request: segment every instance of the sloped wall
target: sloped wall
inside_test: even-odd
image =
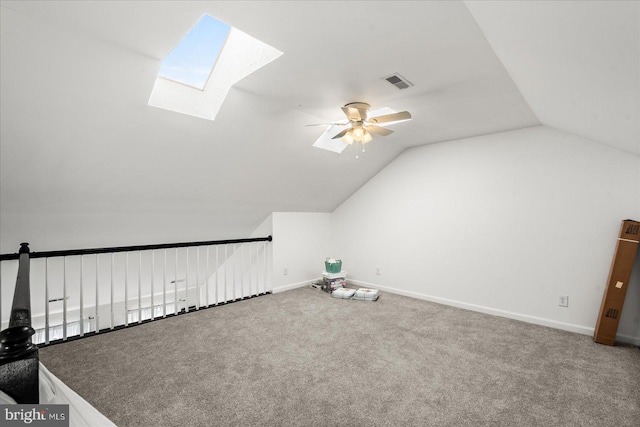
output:
[[[334,211],[332,219],[332,242],[336,255],[350,264],[350,277],[359,283],[448,304],[587,334],[593,332],[621,220],[627,218],[640,218],[639,157],[566,133],[541,126],[521,130],[414,148],[404,153]],[[629,291],[619,335],[628,340],[640,342],[640,292]],[[558,307],[558,298],[560,294],[569,296],[569,307]],[[637,273],[629,287],[640,287]]]

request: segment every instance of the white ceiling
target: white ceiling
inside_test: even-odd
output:
[[[193,211],[207,222],[208,238],[245,236],[272,211],[331,211],[408,147],[545,124],[638,154],[639,51],[637,2],[569,2],[558,5],[550,2],[320,1],[192,2],[143,1],[139,2],[1,1],[1,112],[1,208],[6,217],[27,213],[153,215],[173,214],[187,221]],[[214,122],[147,106],[161,60],[205,12],[283,51],[284,55],[233,87]],[[323,129],[304,125],[341,119],[340,106],[353,100],[412,112],[413,120],[396,126],[394,135],[374,138],[358,161],[351,146],[340,155],[311,147]],[[415,85],[402,92],[382,79],[397,71]],[[3,219],[2,228],[15,226]]]

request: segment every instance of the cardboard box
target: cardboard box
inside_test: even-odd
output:
[[[607,282],[594,334],[594,342],[609,345],[614,344],[618,326],[632,270],[640,240],[640,222],[625,219],[622,223]]]

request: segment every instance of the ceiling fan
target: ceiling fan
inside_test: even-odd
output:
[[[388,125],[394,123],[411,119],[411,115],[408,111],[398,112],[369,117],[370,109],[370,105],[363,102],[353,102],[345,105],[342,109],[348,121],[344,123],[329,123],[324,125],[340,126],[348,126],[330,139],[341,139],[347,144],[351,144],[355,141],[365,144],[372,140],[372,134],[383,136],[389,136],[394,131],[379,125],[384,124]]]
[[[377,125],[382,124],[407,120],[411,118],[411,114],[406,111],[373,117],[368,117],[370,105],[362,102],[353,102],[345,105],[342,109],[349,121],[343,125],[351,124],[349,128],[345,129],[333,137],[332,139],[342,138],[345,143],[350,144],[356,141],[365,144],[372,140],[372,134],[383,136],[387,136],[394,132],[387,128]]]

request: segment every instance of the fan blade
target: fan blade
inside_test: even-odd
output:
[[[305,125],[305,127],[320,126],[345,126],[349,124],[347,123],[320,123],[316,124],[309,124]]]
[[[385,136],[389,135],[393,133],[393,130],[388,129],[380,126],[372,125],[368,125],[364,128],[371,133],[376,134],[381,136]]]
[[[338,139],[343,137],[350,129],[351,128],[348,128],[342,131],[332,138],[333,139]]]
[[[344,106],[346,107],[341,107],[347,118],[351,121],[362,121],[366,120],[367,116],[368,109],[363,107],[358,108],[351,106]]]
[[[411,115],[407,110],[402,112],[396,113],[370,118],[366,121],[373,124],[378,124],[398,121],[411,119]]]

